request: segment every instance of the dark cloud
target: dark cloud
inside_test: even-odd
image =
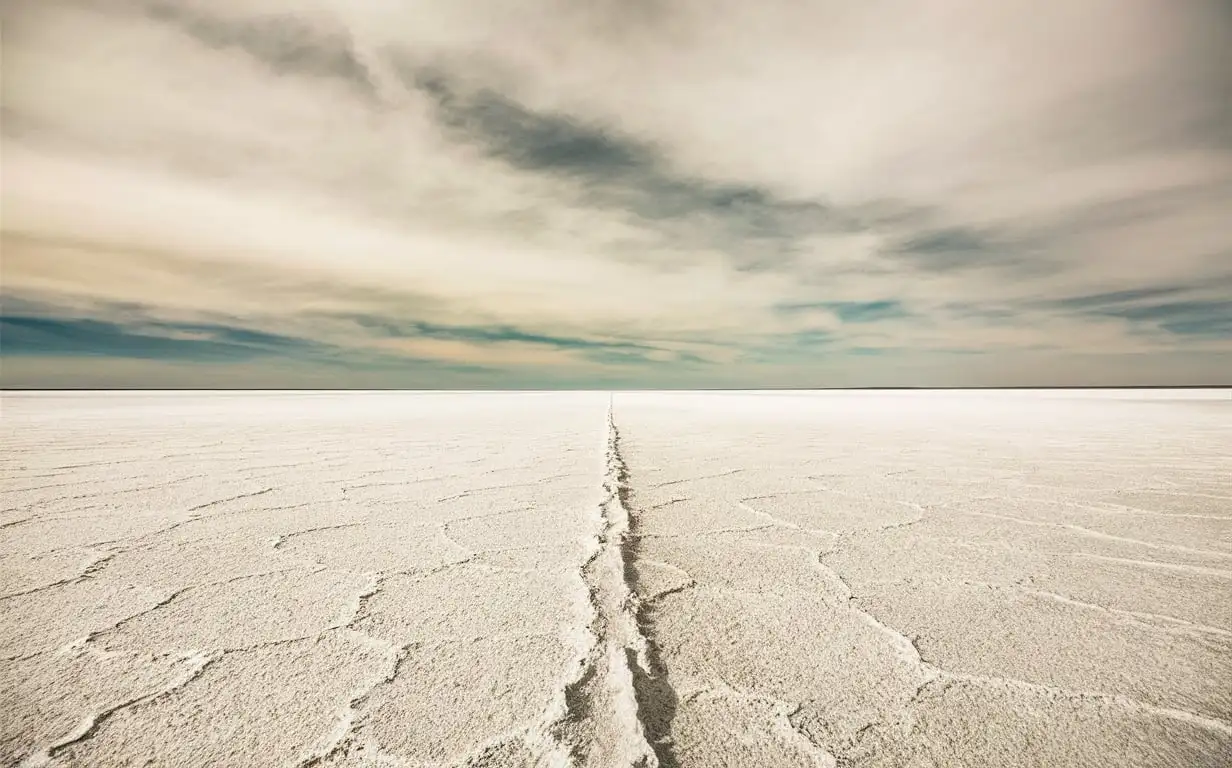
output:
[[[1205,314],[1201,313],[1169,319],[1160,323],[1160,327],[1167,331],[1178,335],[1204,337],[1225,340],[1232,340],[1232,311],[1225,307],[1213,314]]]
[[[1225,339],[1232,339],[1232,300],[1200,298],[1202,290],[1220,285],[1217,279],[1207,285],[1177,285],[1148,287],[1079,295],[1029,303],[1026,308],[1037,311],[1054,312],[1058,311],[1078,316],[1122,319],[1137,325],[1155,327],[1177,335]]]
[[[1039,228],[1037,236],[1049,242],[1063,240],[1078,234],[1102,231],[1114,231],[1164,217],[1178,215],[1208,206],[1214,201],[1222,200],[1232,204],[1232,179],[1221,177],[1213,180],[1205,179],[1198,182],[1177,185],[1163,184],[1161,188],[1139,189],[1129,188],[1112,195],[1110,199],[1097,200],[1080,205],[1054,216],[1048,224]]]
[[[948,303],[941,308],[959,317],[982,320],[992,324],[1008,325],[1028,323],[1032,317],[1049,317],[1066,316],[1074,318],[1117,319],[1128,321],[1138,330],[1156,328],[1177,335],[1232,340],[1232,300],[1202,298],[1198,297],[1208,285],[1170,285],[1081,294],[1054,299],[1042,299],[1007,305],[985,305],[977,303]]]
[[[343,30],[324,32],[291,15],[251,15],[242,20],[222,18],[204,14],[184,3],[144,0],[139,4],[150,17],[177,29],[208,47],[240,52],[265,65],[278,74],[301,75],[338,79],[370,94],[374,89],[364,65],[356,58],[348,34]]]
[[[679,245],[710,248],[733,256],[741,268],[778,267],[797,240],[812,234],[857,229],[859,219],[815,200],[789,199],[761,186],[718,181],[677,173],[658,147],[607,127],[562,114],[536,111],[490,89],[465,89],[440,72],[413,66],[395,56],[398,68],[408,85],[429,94],[436,103],[439,121],[460,140],[475,144],[492,156],[520,170],[574,180],[581,187],[580,202],[595,207],[621,210]]]
[[[346,318],[370,331],[389,338],[423,338],[481,344],[517,343],[535,345],[559,350],[579,352],[583,358],[594,362],[623,365],[632,364],[665,364],[660,358],[669,356],[674,363],[705,363],[703,359],[691,353],[670,350],[648,343],[591,339],[579,336],[552,335],[534,332],[508,325],[452,325],[419,321],[399,321],[380,317],[362,316]]]
[[[484,366],[416,359],[342,347],[321,342],[242,327],[210,323],[184,323],[141,320],[118,322],[90,318],[27,314],[7,314],[0,317],[0,355],[7,358],[49,356],[66,356],[190,362],[233,363],[278,359],[369,369],[395,370],[409,366],[428,366],[451,372],[491,374],[495,369]]]
[[[1138,322],[1152,323],[1164,330],[1179,335],[1232,339],[1232,300],[1192,300],[1122,306],[1104,306],[1090,311],[1095,314]]]
[[[905,227],[882,252],[891,262],[924,272],[941,273],[954,273],[978,270],[990,270],[1017,278],[1040,277],[1066,271],[1071,266],[1057,249],[1063,238],[1049,228],[1029,223],[1020,223],[1013,227],[975,227],[960,225],[913,229]],[[936,210],[923,215],[934,219],[945,217],[944,211]]]
[[[78,355],[151,359],[173,359],[199,361],[233,361],[273,355],[297,355],[316,350],[318,345],[298,339],[235,328],[198,324],[182,325],[166,323],[146,324],[136,329],[116,323],[91,319],[13,315],[0,317],[0,351],[7,356],[32,355]]]
[[[301,314],[297,321],[305,336],[275,333],[248,326],[235,318],[190,322],[160,320],[152,307],[134,303],[112,302],[72,308],[62,304],[8,294],[1,297],[4,310],[0,317],[0,355],[6,358],[57,356],[221,363],[240,363],[258,360],[282,360],[395,372],[408,366],[418,369],[437,368],[443,372],[491,375],[518,367],[460,363],[379,350],[379,345],[366,346],[364,339],[424,339],[463,342],[480,348],[511,343],[577,353],[578,359],[605,365],[705,366],[710,363],[694,353],[648,343],[536,332],[506,324],[450,324],[378,315]],[[326,329],[332,329],[334,342],[317,340]]]
[[[654,350],[650,346],[620,342],[609,342],[578,337],[547,335],[528,331],[507,325],[452,325],[418,321],[401,321],[389,318],[368,316],[353,316],[348,319],[363,327],[387,337],[400,338],[427,338],[445,340],[484,343],[519,342],[565,349],[601,349]]]
[[[406,76],[409,86],[422,90],[434,99],[442,123],[483,146],[490,154],[524,170],[572,175],[592,181],[617,182],[628,177],[654,174],[659,158],[649,146],[611,133],[596,125],[582,123],[561,115],[546,114],[532,111],[501,95],[486,89],[467,91],[456,86],[443,74],[412,67],[404,63],[397,69]]]
[[[1003,246],[982,231],[959,227],[951,227],[920,232],[902,239],[890,248],[888,252],[926,270],[944,272],[991,265],[1003,257]]]

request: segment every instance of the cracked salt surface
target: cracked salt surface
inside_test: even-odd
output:
[[[1232,765],[1232,405],[1228,392],[1084,393],[525,393],[6,394],[0,430],[7,450],[0,492],[0,766],[121,766],[1221,766]]]

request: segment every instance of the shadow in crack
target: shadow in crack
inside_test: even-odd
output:
[[[653,606],[638,604],[636,614],[637,626],[647,645],[643,660],[632,650],[627,651],[629,668],[632,672],[639,713],[647,740],[651,745],[662,768],[677,768],[679,763],[675,755],[671,732],[679,701],[661,659],[654,629]],[[623,542],[625,579],[634,595],[640,594],[637,564],[640,541],[637,536],[635,518],[630,513],[630,536]]]

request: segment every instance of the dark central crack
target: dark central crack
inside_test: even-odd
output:
[[[640,516],[632,489],[628,467],[621,453],[621,436],[615,422],[613,409],[612,432],[612,448],[615,460],[618,495],[628,514],[628,534],[621,543],[625,580],[634,596],[636,626],[645,642],[645,650],[640,660],[635,652],[628,651],[628,665],[632,675],[639,716],[647,739],[653,750],[661,768],[679,768],[671,733],[679,701],[662,661],[655,633],[655,605],[638,599],[644,594],[638,575],[639,554],[642,546],[639,534]]]

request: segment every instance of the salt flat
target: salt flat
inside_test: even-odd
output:
[[[16,766],[524,766],[1224,766],[1232,762],[1232,393],[1212,390],[1135,392],[703,393],[5,393],[0,421],[0,762]]]

